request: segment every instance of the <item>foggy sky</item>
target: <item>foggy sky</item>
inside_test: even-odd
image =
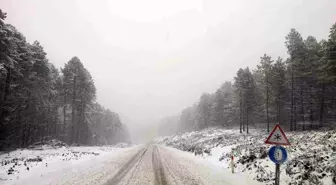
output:
[[[283,0],[279,1],[265,0],[146,0],[102,0],[98,1],[76,0],[0,0],[1,8],[8,13],[7,22],[17,27],[27,38],[31,42],[38,39],[48,54],[48,59],[58,67],[62,67],[73,56],[78,56],[94,78],[97,89],[97,99],[100,104],[120,114],[123,122],[135,130],[140,128],[145,124],[152,124],[162,117],[178,114],[182,109],[197,102],[202,92],[213,92],[226,80],[232,80],[237,70],[248,66],[254,68],[259,61],[259,57],[266,53],[275,58],[279,56],[286,57],[286,49],[284,45],[285,37],[291,28],[295,28],[304,36],[313,35],[319,40],[327,37],[329,29],[336,20],[336,0]]]

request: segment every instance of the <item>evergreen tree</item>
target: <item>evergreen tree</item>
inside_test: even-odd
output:
[[[207,128],[212,125],[212,120],[213,122],[212,115],[212,104],[213,98],[211,94],[203,93],[200,99],[198,106],[198,116],[199,114],[198,121],[198,127],[201,128]]]
[[[199,129],[206,128],[210,126],[239,126],[240,132],[249,132],[252,123],[259,123],[267,121],[267,130],[269,131],[270,124],[278,123],[283,124],[283,128],[296,131],[299,124],[302,130],[319,128],[321,126],[331,126],[336,118],[336,99],[334,95],[336,92],[336,53],[336,23],[331,27],[328,40],[317,41],[313,36],[309,36],[304,40],[296,30],[292,29],[286,37],[285,45],[290,56],[285,60],[279,57],[274,63],[269,55],[261,56],[261,61],[252,74],[249,68],[244,69],[240,68],[234,78],[234,85],[229,88],[228,82],[221,86],[214,94],[204,93],[196,105],[183,110],[180,116],[180,128],[184,131],[192,129]],[[314,127],[316,122],[319,122],[318,127]]]
[[[93,133],[94,127],[90,125],[100,125],[91,118],[94,115],[89,112],[95,106],[94,99],[95,101],[96,90],[91,76],[89,72],[83,65],[77,57],[75,57],[67,63],[61,73],[48,61],[47,54],[40,43],[36,41],[31,44],[27,42],[25,37],[13,26],[4,22],[6,14],[0,10],[0,150],[21,147],[25,147],[36,142],[41,142],[55,138],[72,143],[83,144],[87,144],[92,143],[92,133],[97,137],[103,134],[111,136],[104,143],[110,143],[128,140],[129,136],[125,126],[121,122],[119,117],[116,113],[103,109],[101,114],[108,118],[109,122],[106,122],[110,129]],[[97,142],[94,144],[103,144]]]
[[[249,133],[249,122],[251,118],[253,119],[255,109],[257,104],[256,97],[256,84],[251,72],[248,67],[244,69],[244,73],[243,77],[244,83],[244,104],[246,120],[246,132]]]
[[[213,107],[214,115],[214,121],[216,125],[226,126],[234,120],[230,119],[233,113],[232,106],[233,97],[232,93],[233,91],[231,82],[227,81],[223,84],[222,84],[220,88],[216,91],[213,104],[214,108]]]
[[[330,121],[336,120],[335,107],[335,97],[334,95],[336,91],[336,22],[330,29],[328,41],[321,41],[322,48],[322,52],[323,56],[319,62],[318,73],[319,83],[322,84],[321,96],[320,117],[320,124],[327,119],[323,119],[325,112],[329,112],[333,113],[325,116],[325,117],[329,116]],[[324,109],[327,108],[327,110]]]
[[[243,105],[244,107],[243,101],[244,103],[244,88],[243,73],[244,73],[243,69],[240,68],[237,73],[237,76],[235,78],[235,83],[234,83],[237,95],[238,101],[236,102],[239,102],[239,112],[240,132],[241,134],[243,130],[244,132],[244,111],[243,113],[244,108]]]
[[[71,123],[70,142],[77,143],[86,143],[85,139],[87,138],[88,130],[88,123],[85,117],[85,111],[88,105],[92,104],[95,99],[96,94],[96,90],[91,76],[89,72],[84,67],[79,58],[73,57],[65,66],[62,71],[64,76],[63,81],[64,96],[69,97],[69,101],[71,98],[71,102],[64,102],[71,104]]]
[[[264,55],[261,59],[260,65],[257,66],[258,70],[259,70],[262,76],[262,84],[264,88],[264,93],[265,101],[264,99],[266,112],[267,124],[267,131],[269,134],[270,128],[269,127],[270,122],[269,117],[269,108],[270,96],[270,92],[271,80],[270,82],[271,76],[271,71],[273,60],[271,60],[271,57],[264,54]]]
[[[270,91],[271,97],[270,99],[271,107],[273,107],[276,113],[276,122],[280,124],[284,123],[285,121],[285,109],[284,111],[286,100],[286,92],[287,94],[286,88],[288,85],[286,81],[286,66],[284,62],[283,63],[282,58],[279,57],[274,64],[271,69],[270,84]]]
[[[290,33],[286,37],[286,45],[290,58],[288,59],[291,70],[291,118],[290,127],[293,128],[294,121],[295,123],[294,130],[296,130],[296,111],[297,107],[300,107],[300,114],[302,127],[303,131],[305,129],[304,125],[305,125],[303,101],[304,101],[304,91],[305,81],[304,77],[305,69],[305,65],[307,57],[307,49],[303,40],[300,34],[295,29],[291,29]]]

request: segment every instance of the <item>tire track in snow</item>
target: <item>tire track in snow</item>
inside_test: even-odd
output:
[[[157,146],[153,146],[152,159],[153,166],[153,170],[155,175],[155,185],[168,185],[168,182],[167,182],[164,170],[164,167],[162,163],[160,154]]]
[[[205,185],[205,184],[195,173],[194,175],[192,169],[190,172],[190,168],[185,168],[188,166],[186,165],[182,165],[179,160],[181,159],[177,158],[176,157],[176,156],[165,148],[166,147],[159,147],[160,149],[160,154],[161,158],[168,159],[170,160],[166,160],[162,162],[163,165],[165,170],[166,176],[166,177],[170,177],[171,182],[168,184],[181,185],[179,184],[186,185]]]
[[[117,173],[109,180],[104,184],[106,185],[115,185],[119,183],[128,173],[134,166],[134,165],[140,161],[147,151],[147,148],[143,148],[145,149],[142,149],[135,155],[124,165],[123,165]]]
[[[138,162],[135,166],[135,168],[131,173],[130,177],[126,183],[126,185],[130,184],[131,180],[133,180],[134,177],[137,172],[138,172],[139,166],[143,160],[143,159],[144,153]]]

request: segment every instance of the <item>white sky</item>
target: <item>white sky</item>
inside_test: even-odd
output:
[[[119,16],[126,19],[135,20],[141,22],[149,22],[161,20],[165,18],[173,15],[183,10],[196,9],[202,12],[202,0],[144,0],[140,0],[142,1],[136,0],[112,0],[108,1],[108,5],[110,12]]]
[[[104,106],[121,114],[123,121],[131,127],[138,129],[135,125],[151,124],[160,118],[179,113],[183,108],[192,104],[197,101],[202,92],[213,92],[226,80],[232,80],[238,68],[247,66],[254,67],[259,61],[259,57],[265,53],[269,54],[275,58],[281,56],[286,57],[284,42],[285,36],[293,26],[304,36],[312,35],[319,39],[327,37],[330,26],[336,21],[336,0],[330,0],[176,0],[41,0],[0,0],[1,8],[8,13],[7,22],[16,26],[30,41],[39,40],[48,54],[48,59],[58,67],[62,67],[72,56],[78,56],[91,73],[94,79],[98,92],[98,101]]]

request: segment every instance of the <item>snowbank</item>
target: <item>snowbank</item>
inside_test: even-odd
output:
[[[268,158],[267,153],[270,146],[264,144],[267,134],[263,132],[252,130],[250,134],[240,134],[238,130],[208,129],[207,130],[197,131],[165,137],[157,139],[156,143],[167,145],[184,151],[188,151],[209,161],[224,168],[230,168],[231,154],[234,153],[235,159],[236,173],[244,173],[256,180],[268,184],[273,184],[275,166]],[[301,184],[328,185],[336,184],[336,131],[312,131],[308,132],[296,132],[286,133],[292,145],[287,147],[289,157],[285,164],[281,165],[281,184],[288,184],[297,185]]]
[[[37,143],[26,149],[20,149],[7,153],[0,154],[0,184],[27,184],[28,181],[31,184],[47,184],[74,179],[82,174],[90,174],[93,170],[98,170],[101,165],[100,163],[118,154],[127,152],[134,147],[126,148],[130,145],[122,144],[114,146],[92,147],[69,147],[56,141],[51,141],[47,143]]]

